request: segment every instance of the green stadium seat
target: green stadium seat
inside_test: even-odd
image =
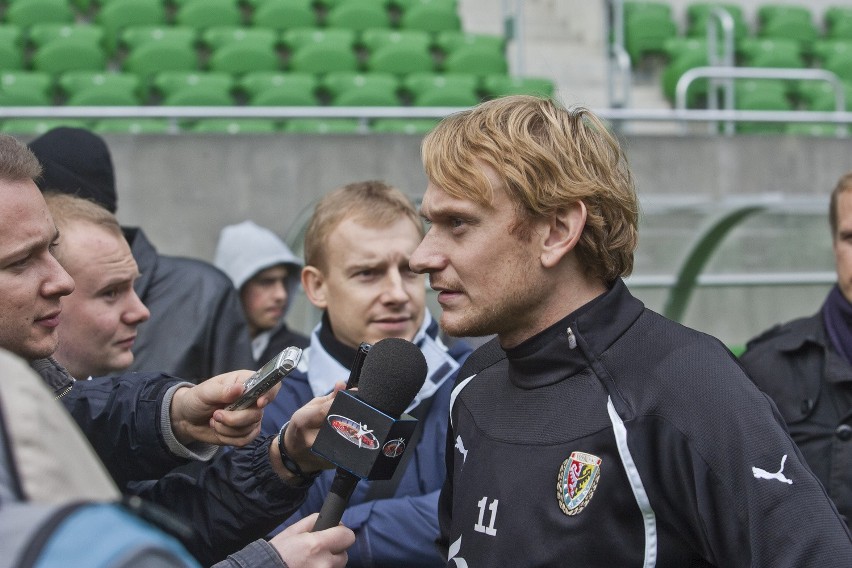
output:
[[[97,120],[92,127],[93,131],[99,134],[169,134],[177,131],[179,127],[170,120],[165,118],[108,118]]]
[[[4,69],[0,74],[0,91],[8,94],[21,92],[34,97],[40,101],[39,106],[43,102],[48,105],[52,95],[54,86],[54,80],[52,74],[40,72],[19,70],[10,70]]]
[[[281,61],[274,47],[266,45],[262,42],[256,43],[249,41],[237,41],[217,47],[210,55],[208,62],[208,68],[212,71],[224,72],[236,75],[241,75],[249,72],[262,71],[275,71],[281,67]]]
[[[827,38],[833,39],[852,40],[852,18],[840,21],[832,27],[830,31],[826,35]]]
[[[421,2],[415,2],[405,8],[399,21],[399,28],[404,29],[415,29],[433,33],[451,30],[462,30],[461,20],[456,9],[446,2],[435,2],[431,3]]]
[[[329,97],[331,104],[335,106],[399,106],[401,101],[398,95],[399,84],[398,80],[393,74],[384,73],[334,72],[327,75],[322,82],[322,87]]]
[[[774,38],[765,38],[747,38],[742,41],[739,48],[742,65],[753,67],[794,68],[802,68],[806,66],[802,53],[802,46],[800,42],[794,39]]]
[[[633,63],[637,64],[646,56],[664,54],[664,46],[667,40],[677,36],[677,27],[671,16],[661,16],[649,11],[640,11],[629,17],[625,16],[624,28],[625,40],[625,48]]]
[[[104,34],[103,30],[99,25],[81,24],[74,25],[63,23],[50,22],[35,24],[30,28],[28,36],[29,42],[37,49],[55,39],[68,38],[72,38],[83,41],[87,41],[99,47],[103,46]]]
[[[181,26],[191,27],[202,30],[215,26],[242,26],[242,13],[236,0],[188,0],[187,2],[179,6],[174,16],[174,23]]]
[[[34,70],[48,73],[57,74],[75,70],[90,70],[97,71],[106,69],[107,56],[99,45],[91,43],[89,39],[81,39],[73,36],[54,39],[36,50],[32,58],[32,65]]]
[[[366,69],[371,72],[390,73],[398,75],[404,75],[416,72],[433,71],[435,67],[435,60],[428,48],[417,42],[399,42],[395,43],[388,43],[379,47],[368,55],[365,64]]]
[[[319,23],[316,12],[312,6],[311,0],[263,0],[253,11],[251,17],[252,26],[269,28],[280,31],[302,28],[309,28],[316,27]]]
[[[313,106],[318,104],[316,93],[318,86],[317,76],[307,73],[254,72],[245,74],[238,83],[237,87],[247,100],[249,105],[258,106]]]
[[[17,45],[10,43],[0,42],[0,69],[5,70],[20,70],[24,68],[24,57],[23,50]]]
[[[162,26],[166,24],[166,12],[162,0],[112,0],[107,4],[101,7],[95,15],[95,21],[104,28],[105,36],[105,45],[108,53],[114,53],[118,44],[119,37],[126,28],[137,26]]]
[[[341,44],[345,46],[349,49],[354,49],[359,36],[355,31],[346,29],[332,28],[302,27],[285,30],[281,34],[280,40],[283,47],[292,52],[308,45],[320,43],[328,43]]]
[[[48,131],[62,126],[76,128],[89,128],[88,122],[80,119],[64,118],[49,119],[27,118],[11,118],[3,120],[0,132],[16,135],[41,135]]]
[[[209,50],[213,51],[228,44],[237,43],[249,44],[263,47],[272,50],[276,49],[279,39],[279,34],[274,30],[270,28],[260,28],[241,26],[215,26],[205,30],[201,35],[200,39],[200,43]]]
[[[831,38],[818,40],[814,43],[812,53],[816,66],[821,66],[823,62],[827,60],[836,54],[847,57],[852,57],[852,40],[848,40]]]
[[[184,45],[186,49],[193,49],[198,38],[198,33],[196,29],[184,26],[156,25],[141,25],[137,26],[131,26],[124,29],[119,36],[119,44],[125,48],[131,51],[143,44],[151,42],[170,42]]]
[[[151,87],[161,98],[166,99],[180,92],[189,90],[208,91],[212,93],[225,93],[230,98],[235,85],[233,77],[229,73],[216,72],[171,71],[166,71],[156,74],[151,82]]]
[[[763,26],[770,22],[779,18],[784,19],[797,19],[803,21],[812,21],[812,16],[811,11],[803,4],[770,4],[759,5],[756,12],[757,19],[759,26]]]
[[[458,0],[388,0],[388,6],[393,9],[403,12],[417,5],[423,4],[440,7],[446,9],[457,11],[458,9]],[[321,2],[338,2],[342,0],[321,0]]]
[[[675,103],[677,84],[682,75],[692,68],[705,66],[709,65],[709,59],[706,51],[696,50],[694,51],[685,51],[668,63],[663,69],[661,79],[663,94],[670,102]],[[697,79],[691,83],[687,92],[687,107],[694,108],[702,105],[702,101],[708,92],[708,79]]]
[[[836,111],[836,97],[833,85],[825,81],[801,81],[797,88],[796,92],[799,99],[804,110],[821,111]],[[852,83],[844,83],[845,109],[841,109],[848,111],[852,110]]]
[[[555,84],[552,79],[544,77],[532,77],[512,76],[501,74],[485,76],[482,81],[482,89],[485,95],[492,98],[502,96],[524,94],[550,98],[554,96],[555,92]]]
[[[435,37],[435,46],[445,57],[461,47],[474,45],[492,50],[498,53],[505,54],[506,41],[504,37],[496,35],[472,33],[457,30],[438,32]]]
[[[735,109],[740,110],[789,111],[794,109],[787,95],[788,87],[783,80],[757,79],[755,80],[736,80],[734,89],[735,93]],[[784,133],[785,124],[777,122],[738,122],[735,129],[739,133]]]
[[[706,38],[702,37],[679,36],[670,39],[666,41],[663,47],[664,54],[668,62],[674,61],[677,58],[682,56],[687,53],[696,53],[707,56],[708,52],[708,42]]]
[[[671,18],[673,14],[670,4],[664,2],[628,0],[623,3],[624,9],[625,17],[630,17],[638,13],[650,13],[659,16]]]
[[[385,46],[394,44],[399,45],[405,45],[415,49],[429,51],[432,44],[432,36],[427,32],[419,30],[400,30],[384,28],[375,28],[362,31],[360,38],[360,44],[368,53],[372,53]]]
[[[117,85],[106,84],[101,86],[82,89],[67,99],[64,103],[68,106],[138,106],[140,102],[139,98],[133,90],[129,90]]]
[[[787,6],[785,11],[778,11],[760,26],[758,32],[758,37],[765,38],[772,38],[788,40],[794,40],[800,43],[803,53],[809,54],[814,42],[819,38],[819,33],[810,17],[810,13],[805,9],[806,16],[797,10],[795,6]]]
[[[446,73],[467,73],[482,76],[508,72],[508,65],[505,55],[500,52],[496,52],[489,47],[484,47],[476,45],[466,45],[457,48],[444,59],[440,68]]]
[[[362,127],[361,123],[358,119],[340,118],[295,118],[286,120],[283,125],[282,131],[288,133],[325,134],[357,134],[362,132]]]
[[[52,96],[53,80],[51,75],[38,72],[5,70],[0,75],[0,106],[49,106],[53,104]]]
[[[358,69],[359,63],[354,47],[356,37],[354,31],[345,29],[313,29],[302,28],[285,31],[282,36],[282,42],[291,50],[288,62],[290,70],[296,72],[307,72],[321,74],[337,71],[354,71]]]
[[[217,90],[192,86],[187,86],[176,90],[161,101],[161,104],[165,106],[230,106],[234,105],[234,100],[229,91],[223,90]]]
[[[464,76],[452,75],[435,75],[430,82],[416,80],[416,78],[410,78],[406,83],[406,88],[412,95],[412,105],[420,107],[467,107],[476,105],[480,102],[480,98],[472,84]],[[417,90],[413,90],[417,84]]]
[[[163,42],[148,42],[140,45],[129,52],[123,63],[123,70],[140,76],[144,81],[156,74],[165,71],[194,71],[198,69],[199,63],[197,52],[193,47],[189,48],[179,43]]]
[[[736,42],[750,35],[749,27],[744,15],[742,7],[738,4],[731,3],[709,2],[695,2],[687,6],[686,11],[687,26],[686,31],[686,35],[690,37],[706,37],[707,33],[707,21],[712,11],[717,7],[726,10],[731,17],[734,23],[734,37]],[[721,29],[718,37],[720,41],[722,40]]]
[[[138,98],[141,92],[141,84],[139,78],[135,75],[126,73],[110,72],[72,71],[61,74],[57,81],[57,85],[67,98],[71,99],[85,92],[103,91],[109,94],[103,96],[117,99],[121,97],[120,93],[124,93],[138,100],[135,104],[140,104]],[[91,98],[94,95],[86,95]]]
[[[276,121],[262,118],[253,119],[243,118],[207,118],[197,120],[189,128],[190,131],[198,133],[235,134],[244,134],[248,133],[255,134],[261,133],[264,134],[275,133],[279,131],[279,127]]]
[[[379,118],[372,121],[370,125],[370,131],[376,133],[397,133],[415,135],[424,135],[431,131],[438,123],[439,119],[423,118]]]
[[[383,2],[359,0],[344,0],[329,10],[326,15],[324,23],[329,27],[351,29],[359,32],[373,28],[390,28],[391,24],[390,16]]]
[[[832,39],[852,39],[852,6],[843,6],[835,5],[827,8],[824,13],[825,37]]]
[[[0,45],[8,45],[23,48],[25,41],[25,36],[20,26],[9,24],[0,24]]]
[[[412,73],[402,80],[401,87],[406,96],[413,98],[419,92],[437,88],[444,88],[449,84],[451,88],[472,91],[477,91],[480,85],[480,81],[478,77],[468,74],[448,74],[428,72]]]
[[[846,54],[832,54],[823,62],[822,67],[824,69],[833,72],[842,80],[846,82],[852,82],[852,59]]]
[[[70,23],[74,21],[74,12],[67,0],[17,0],[7,6],[5,13],[5,21],[9,24],[17,25],[24,29],[39,23],[55,22],[60,23]]]

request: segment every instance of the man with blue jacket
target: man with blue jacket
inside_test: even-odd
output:
[[[407,411],[418,419],[421,431],[407,463],[403,463],[397,479],[379,483],[359,482],[341,522],[356,533],[356,544],[349,549],[349,566],[444,566],[434,541],[438,535],[437,498],[445,477],[444,455],[450,392],[455,374],[471,349],[462,342],[447,348],[438,336],[439,327],[425,308],[425,278],[409,270],[408,258],[423,237],[423,227],[411,202],[397,189],[376,180],[345,185],[323,198],[317,205],[305,234],[305,266],[302,272],[302,284],[309,301],[323,311],[322,321],[314,330],[297,369],[288,376],[275,400],[264,410],[263,433],[274,434],[295,410],[318,394],[328,393],[337,381],[346,381],[359,344],[366,342],[371,344],[388,337],[405,338],[420,346],[429,367],[426,382]],[[328,470],[317,479],[300,511],[288,520],[288,524],[320,509],[335,474]]]

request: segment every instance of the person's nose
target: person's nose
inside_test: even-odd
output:
[[[401,304],[408,302],[410,298],[409,294],[405,286],[405,282],[403,276],[399,270],[390,270],[385,281],[385,288],[383,291],[383,298],[386,303]]]
[[[409,265],[412,271],[418,273],[432,273],[440,270],[446,266],[446,258],[440,251],[435,238],[430,230],[426,234],[412,254],[409,260]]]
[[[124,312],[123,319],[127,325],[135,326],[146,321],[150,318],[150,310],[145,305],[134,291],[131,291],[128,309]]]
[[[60,297],[69,295],[75,290],[75,284],[73,279],[52,254],[47,254],[47,262],[46,273],[42,285],[41,292],[46,297]]]

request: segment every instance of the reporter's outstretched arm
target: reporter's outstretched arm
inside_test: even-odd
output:
[[[260,436],[245,447],[221,452],[210,462],[193,462],[175,470],[152,483],[138,486],[136,493],[146,499],[167,506],[178,518],[191,519],[197,534],[193,542],[186,544],[193,554],[206,565],[219,561],[255,540],[268,534],[301,505],[312,482],[299,479],[283,466],[278,449],[278,435]],[[305,472],[331,467],[330,463],[312,454],[309,450],[326,416],[334,397],[333,393],[312,400],[294,414],[290,438],[290,449]]]
[[[177,389],[174,393],[169,411],[172,429],[175,437],[181,444],[204,443],[220,445],[243,446],[249,443],[259,434],[264,407],[274,398],[280,388],[280,383],[259,398],[255,405],[243,410],[233,411],[224,410],[227,406],[237,400],[243,394],[243,384],[254,372],[246,370],[239,370],[215,376],[197,385]]]

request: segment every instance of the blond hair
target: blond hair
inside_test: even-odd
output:
[[[510,96],[492,100],[446,118],[423,139],[422,158],[425,171],[430,181],[455,198],[470,200],[489,207],[493,202],[494,190],[482,166],[486,166],[495,172],[516,208],[517,232],[523,234],[530,220],[551,215],[579,201],[585,204],[587,211],[586,225],[575,250],[583,268],[592,276],[608,282],[631,273],[633,266],[633,253],[637,244],[638,202],[626,158],[614,136],[609,133],[600,119],[587,109],[579,107],[568,110],[552,100],[528,96]]]
[[[42,168],[37,158],[27,146],[12,136],[0,134],[0,180],[14,182],[37,179],[42,174]]]
[[[325,270],[326,245],[328,237],[341,222],[348,219],[354,219],[362,225],[377,227],[387,226],[400,219],[410,219],[422,237],[423,227],[418,214],[410,199],[403,194],[400,190],[381,181],[364,181],[347,184],[329,193],[318,202],[306,230],[304,241],[304,250],[305,264]]]
[[[108,210],[96,202],[91,200],[74,195],[49,190],[44,193],[45,200],[56,225],[61,232],[75,222],[86,222],[103,228],[115,236],[123,239],[124,235],[117,218]],[[56,251],[57,257],[62,258],[62,245]]]

